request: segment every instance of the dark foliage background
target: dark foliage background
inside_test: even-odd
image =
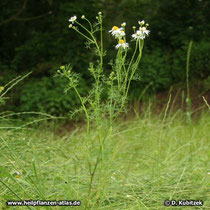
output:
[[[119,25],[125,21],[128,29],[127,34],[129,37],[132,32],[132,26],[137,25],[137,21],[143,19],[150,24],[151,35],[146,39],[143,58],[139,70],[141,81],[132,83],[131,95],[133,99],[138,98],[145,87],[152,83],[148,89],[148,93],[153,93],[158,91],[167,89],[176,82],[185,82],[186,55],[189,42],[193,39],[193,44],[191,58],[190,78],[195,78],[203,81],[205,85],[206,90],[210,89],[210,35],[210,26],[209,22],[210,16],[210,0],[117,0],[87,0],[89,1],[77,0],[2,0],[0,3],[0,42],[1,46],[0,51],[0,85],[3,85],[16,76],[22,74],[33,71],[31,75],[14,89],[10,94],[7,109],[18,111],[42,111],[58,115],[65,114],[79,103],[74,93],[70,93],[64,96],[63,90],[66,82],[53,76],[60,65],[71,63],[74,70],[82,75],[81,87],[80,91],[85,95],[91,85],[91,79],[87,70],[89,62],[93,59],[93,54],[90,49],[85,49],[84,39],[68,28],[68,19],[75,14],[78,18],[83,14],[92,21],[94,21],[98,11],[102,11],[104,16],[104,23],[105,45],[108,51],[105,60],[108,62],[115,57],[114,41],[107,31],[114,25]],[[106,65],[106,72],[110,72],[110,66]]]

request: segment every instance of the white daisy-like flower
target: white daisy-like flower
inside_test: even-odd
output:
[[[142,40],[146,38],[146,36],[148,36],[150,32],[150,31],[145,28],[147,27],[140,27],[139,30],[137,30],[135,34],[132,35],[132,38],[137,39],[142,39]]]
[[[145,24],[145,21],[143,19],[142,21],[138,21],[139,25],[141,25],[141,26]]]
[[[120,28],[116,26],[113,26],[111,30],[109,31],[112,35],[113,36],[116,38],[121,39],[124,35],[125,37],[125,32],[123,28]]]
[[[135,34],[132,34],[132,38],[137,39],[144,39],[145,37],[145,35],[139,30],[137,30]]]
[[[118,42],[117,46],[116,44],[116,49],[120,48],[121,47],[124,49],[128,48],[129,44],[124,41],[125,40],[120,39]]]
[[[75,21],[76,21],[77,17],[78,16],[73,16],[69,19],[70,23],[71,21],[73,25]]]
[[[139,30],[143,32],[141,33],[147,34],[145,35],[149,35],[150,31],[146,29],[148,28],[145,27],[140,27]]]

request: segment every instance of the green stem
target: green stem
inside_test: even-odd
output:
[[[141,41],[139,40],[138,39],[136,46],[136,48],[133,55],[130,63],[128,68],[125,80],[125,95],[124,95],[122,104],[116,115],[114,120],[116,120],[119,115],[121,112],[125,104],[130,86],[130,84],[135,73],[137,69],[139,63],[141,59],[143,46],[144,43],[142,39],[142,45],[141,46]],[[135,56],[137,49],[138,47],[139,49],[139,54],[136,61],[134,65],[135,65],[133,71],[132,69],[131,75],[129,79],[130,80],[127,79],[129,70],[131,66],[131,64]],[[128,84],[126,88],[127,81],[128,80]]]
[[[135,51],[134,52],[131,59],[127,70],[128,73],[130,69],[133,62],[133,60],[136,54],[138,47],[138,43],[141,41],[137,40],[136,43]]]
[[[84,111],[86,116],[87,122],[87,135],[89,135],[89,131],[90,123],[89,116],[86,108],[80,94],[79,93],[76,87],[74,85],[73,88],[78,96],[82,105]]]
[[[127,56],[127,48],[126,50],[122,60],[123,68],[126,75],[126,73],[125,60]]]
[[[89,23],[91,30],[91,34],[93,32],[93,28],[91,23],[87,18],[83,18]]]
[[[191,113],[190,115],[191,107],[190,93],[189,82],[189,73],[190,57],[192,45],[192,41],[190,41],[187,54],[187,58],[186,71],[186,78],[187,94],[186,102],[187,104],[187,117],[189,121],[190,123],[191,121]]]
[[[138,42],[140,41],[136,41],[136,44],[135,49],[129,64],[128,68],[126,72],[126,75],[124,83],[124,94],[125,92],[127,83],[129,71],[133,62],[133,60],[136,54],[138,47]]]
[[[116,67],[117,80],[118,84],[118,91],[120,88],[120,78],[121,64],[121,58],[120,60],[121,56],[120,56],[122,51],[121,47],[120,47],[117,53],[116,60],[116,65],[115,63]]]
[[[78,25],[82,27],[89,35],[90,33],[90,37],[91,36],[93,40],[92,41],[94,42],[99,53],[100,58],[101,56],[101,52],[97,42],[94,36],[93,37],[93,33],[91,32],[85,27],[81,24],[79,22],[75,21]],[[88,39],[92,40],[89,38],[88,38]]]
[[[110,118],[109,116],[110,120],[110,126],[112,126],[112,116],[113,108],[115,107],[112,107],[113,99],[113,81],[111,81],[111,86],[110,93],[111,97],[110,95],[111,98],[110,103]]]
[[[127,88],[125,97],[127,98],[128,91],[129,91],[131,80],[132,80],[134,75],[136,71],[142,56],[143,43],[143,39],[142,41],[142,45],[141,46],[141,42],[140,39],[138,45],[139,43],[139,57],[138,55],[135,65],[134,63],[135,66],[131,73],[131,76],[130,76]]]
[[[102,17],[99,15],[101,25],[100,28],[100,33],[101,47],[101,68],[102,70],[103,62],[103,26]]]
[[[91,39],[84,34],[82,33],[78,30],[73,28],[74,30],[87,39],[91,42],[93,42],[95,41]]]
[[[81,24],[79,22],[75,21],[78,25],[82,27],[92,38],[92,40],[89,37],[88,39],[92,41],[93,41],[96,47],[100,57],[100,68],[98,72],[98,75],[96,81],[96,92],[98,92],[99,85],[100,75],[101,70],[102,72],[103,62],[103,49],[102,47],[100,51],[100,48],[92,32],[91,30],[91,32],[85,27]],[[96,94],[97,107],[99,108],[99,104],[100,102],[99,98],[99,94]],[[101,44],[103,48],[103,42],[102,37],[103,39],[102,35],[101,36]],[[100,21],[101,23],[101,34],[102,34],[102,20]]]
[[[86,19],[89,23],[91,27],[91,31],[90,31],[84,26],[78,22],[76,20],[75,22],[81,27],[90,35],[92,39],[91,39],[82,33],[77,30],[77,32],[78,32],[90,41],[94,43],[98,52],[98,53],[100,57],[100,67],[96,79],[95,77],[96,83],[95,99],[97,103],[96,112],[96,118],[98,123],[99,121],[98,116],[99,116],[100,98],[98,88],[99,90],[100,73],[102,72],[103,60],[103,51],[102,28],[102,20],[100,20],[101,26],[101,43],[102,47],[100,50],[100,48],[96,40],[96,39],[93,34],[92,30],[92,26],[90,22]],[[86,129],[89,129],[89,120],[86,108],[84,108],[85,107],[84,104],[82,104],[87,117],[88,128]],[[81,99],[80,100],[82,103]]]

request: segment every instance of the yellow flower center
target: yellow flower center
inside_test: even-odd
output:
[[[118,44],[122,44],[126,42],[124,40],[120,39],[118,43]]]
[[[117,26],[113,26],[112,30],[114,31],[119,29]]]

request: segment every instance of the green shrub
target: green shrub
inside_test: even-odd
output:
[[[140,77],[140,82],[136,82],[132,85],[131,96],[132,100],[134,99],[138,99],[142,92],[143,91],[147,88],[146,94],[149,93],[154,93],[154,92],[168,88],[172,82],[172,75],[170,70],[170,66],[168,65],[170,58],[164,51],[159,48],[157,48],[151,51],[147,50],[144,57],[142,57],[142,62],[141,60],[140,66],[137,73]]]
[[[210,73],[210,58],[209,60],[210,54],[210,50],[209,52],[210,46],[210,42],[206,40],[203,40],[199,42],[193,42],[191,53],[190,62],[190,67],[189,74],[190,78],[194,78],[205,79]],[[176,50],[174,54],[172,56],[172,72],[174,81],[185,81],[186,58],[187,54],[187,50],[189,43],[190,42],[186,42],[181,48]]]
[[[208,78],[203,81],[203,90],[204,92],[209,91],[210,91],[210,76],[208,76]]]
[[[140,72],[141,77],[144,84],[144,86],[149,84],[152,80],[153,83],[152,88],[153,91],[155,91],[167,88],[170,84],[172,81],[171,82],[171,77],[170,66],[166,64],[170,63],[169,62],[169,58],[167,54],[162,50],[158,48],[151,51],[152,52],[147,52],[147,56],[144,56],[142,60],[142,67],[140,67],[142,70]]]
[[[78,98],[74,92],[72,91],[67,92],[69,93],[63,94],[63,91],[66,86],[66,84],[62,79],[53,77],[43,77],[40,79],[34,79],[25,84],[22,88],[21,94],[20,97],[21,111],[39,111],[48,113],[54,115],[62,115],[66,114],[70,111],[68,110],[73,110],[80,102]],[[88,89],[84,80],[80,80],[80,90],[81,94],[85,94],[87,90]]]

